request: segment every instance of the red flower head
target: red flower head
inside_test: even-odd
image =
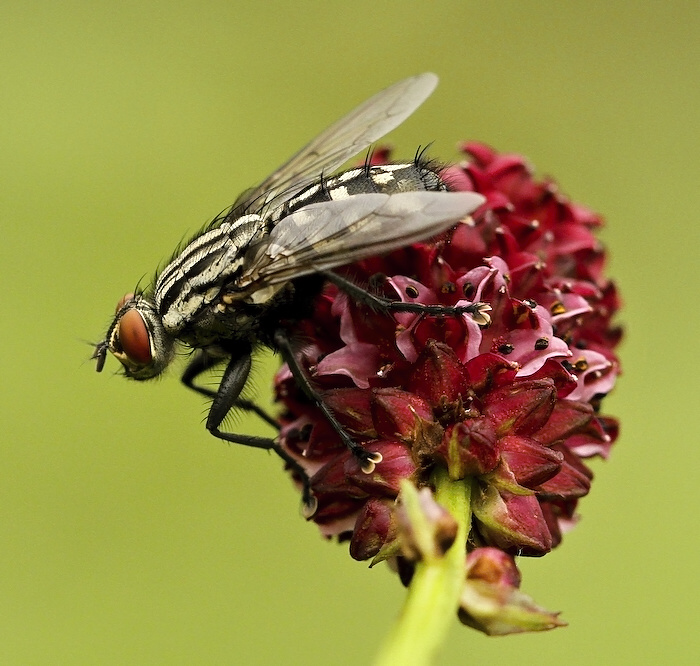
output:
[[[348,266],[341,272],[354,282],[391,299],[426,304],[459,305],[480,304],[473,312],[458,316],[373,312],[330,284],[319,298],[313,316],[300,324],[299,336],[307,342],[299,359],[346,431],[367,450],[381,453],[382,460],[371,472],[363,471],[321,413],[305,399],[285,365],[276,376],[277,397],[285,406],[281,443],[310,476],[310,488],[318,503],[313,518],[324,535],[350,539],[350,552],[356,559],[403,557],[396,543],[399,530],[394,506],[403,478],[425,487],[435,466],[446,467],[451,479],[475,479],[469,544],[473,547],[494,547],[511,554],[542,555],[561,542],[562,534],[574,524],[576,504],[590,489],[592,474],[582,460],[594,456],[606,457],[617,434],[617,422],[598,413],[602,397],[612,389],[620,368],[614,350],[622,333],[610,322],[619,305],[614,285],[603,277],[604,251],[592,233],[602,222],[596,214],[563,198],[552,181],[536,181],[523,157],[498,154],[483,144],[466,144],[471,160],[441,172],[450,189],[480,192],[487,201],[470,219],[435,239]]]

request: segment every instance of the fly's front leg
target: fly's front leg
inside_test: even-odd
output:
[[[411,312],[433,316],[457,316],[469,313],[477,324],[485,326],[491,322],[488,312],[491,308],[485,303],[479,302],[462,306],[452,306],[437,304],[409,303],[391,299],[374,294],[349,280],[331,271],[323,271],[323,275],[328,281],[334,284],[357,302],[362,303],[376,310],[384,312]]]
[[[305,507],[305,515],[312,515],[315,504],[311,496],[308,475],[295,459],[282,448],[277,439],[268,438],[225,432],[220,429],[221,424],[228,413],[233,407],[239,405],[239,397],[247,381],[250,372],[252,361],[251,354],[252,350],[249,348],[237,357],[232,357],[225,370],[217,392],[213,397],[213,401],[206,422],[206,427],[214,436],[229,442],[273,451],[286,462],[290,469],[297,474],[303,485],[302,499]]]
[[[315,403],[338,434],[344,444],[351,452],[359,462],[363,471],[369,474],[382,459],[382,455],[378,452],[369,452],[352,439],[312,385],[304,370],[297,360],[286,332],[282,329],[278,329],[274,335],[274,341],[282,356],[290,369],[297,384],[303,391],[309,399]]]
[[[217,396],[217,391],[194,384],[195,379],[204,372],[221,363],[223,359],[211,355],[202,350],[196,350],[193,356],[184,371],[181,380],[184,385],[200,394],[213,399]],[[262,420],[279,431],[279,423],[269,415],[261,408],[250,401],[239,397],[236,400],[233,406],[256,414]]]

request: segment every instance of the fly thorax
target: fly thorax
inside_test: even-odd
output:
[[[259,214],[243,215],[232,221],[224,221],[194,239],[165,267],[158,277],[154,292],[154,300],[161,315],[164,327],[171,335],[179,337],[180,332],[198,319],[209,309],[215,314],[222,289],[226,283],[233,283],[243,264],[246,251],[259,237],[265,227],[264,220]]]
[[[255,339],[259,322],[257,318],[241,308],[229,309],[225,312],[218,311],[214,308],[208,307],[201,310],[192,321],[182,328],[178,336],[179,340],[187,345],[197,348],[207,348],[218,345],[225,345],[229,342],[251,339]]]

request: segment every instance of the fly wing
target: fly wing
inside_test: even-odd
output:
[[[424,102],[437,86],[438,77],[431,73],[424,73],[401,81],[376,94],[325,130],[256,187],[244,192],[234,204],[235,209],[250,206],[258,210],[275,199],[276,206],[297,193],[300,189],[318,179],[322,174],[334,172],[348,160],[366,148],[403,122]]]
[[[437,192],[413,191],[389,195],[377,193],[356,195],[345,199],[309,205],[281,220],[271,231],[264,244],[251,250],[245,260],[241,276],[236,287],[256,300],[254,292],[260,290],[263,299],[265,288],[311,273],[327,270],[372,256],[380,255],[438,234],[466,217],[486,200],[481,195],[471,192]]]

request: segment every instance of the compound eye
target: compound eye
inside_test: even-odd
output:
[[[140,365],[147,365],[151,363],[152,358],[149,333],[145,321],[139,312],[135,309],[128,309],[120,319],[119,324],[119,342],[125,355],[132,361]]]
[[[135,295],[134,293],[127,293],[119,300],[115,309],[115,313],[119,312],[120,309],[128,302],[134,299]]]

